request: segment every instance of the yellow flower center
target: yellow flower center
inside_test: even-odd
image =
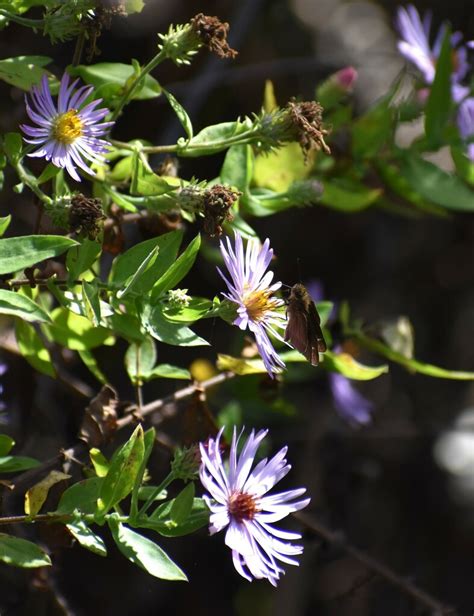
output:
[[[252,321],[257,322],[263,319],[266,313],[275,309],[278,305],[277,300],[271,296],[271,292],[267,290],[256,291],[246,294],[243,299],[243,302],[245,306],[249,317]]]
[[[83,134],[83,123],[76,110],[72,109],[60,115],[55,119],[53,126],[53,131],[52,131],[54,139],[59,142],[67,145],[72,143]]]

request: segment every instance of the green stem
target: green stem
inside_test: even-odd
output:
[[[161,50],[157,55],[152,58],[148,64],[141,68],[140,72],[133,82],[128,86],[118,104],[112,114],[111,120],[115,121],[121,113],[124,107],[132,98],[141,85],[147,74],[151,72],[157,66],[168,56]]]
[[[5,525],[23,523],[48,522],[62,522],[67,523],[73,519],[73,515],[65,514],[48,513],[46,514],[40,514],[33,516],[27,515],[23,515],[0,517],[0,525]]]
[[[405,367],[407,370],[421,373],[431,377],[452,379],[457,380],[474,380],[474,372],[469,372],[448,370],[441,367],[420,361],[413,358],[409,358],[394,350],[377,340],[368,336],[357,330],[347,329],[346,335],[356,340],[361,346]]]
[[[242,145],[253,142],[258,132],[254,127],[245,132],[225,140],[216,141],[203,144],[187,144],[183,145],[177,144],[170,145],[144,146],[140,148],[140,153],[146,154],[169,153],[176,153],[177,155],[186,156],[186,152],[196,150],[202,150],[204,155],[208,154],[211,155],[216,153],[233,145]],[[113,145],[118,148],[133,151],[137,149],[137,145],[115,140],[110,140]],[[205,152],[206,148],[210,151]]]
[[[36,182],[36,178],[28,171],[23,167],[22,163],[18,161],[17,163],[12,163],[14,167],[21,182],[25,184],[46,206],[52,206],[53,202],[51,198],[44,193],[39,187]]]
[[[138,513],[138,518],[144,515],[149,508],[153,503],[158,495],[165,489],[166,489],[175,478],[173,470],[168,475],[156,489],[152,493],[141,508]]]
[[[42,27],[44,25],[45,21],[42,19],[39,20],[33,19],[24,18],[18,15],[11,13],[4,9],[0,9],[0,16],[3,16],[10,20],[27,27],[38,28]]]

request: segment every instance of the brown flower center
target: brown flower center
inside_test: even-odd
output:
[[[257,506],[255,498],[248,494],[238,492],[231,495],[228,504],[228,512],[237,522],[241,522],[244,520],[252,520],[254,517],[260,510]]]
[[[83,123],[76,110],[72,109],[60,115],[54,121],[52,134],[55,140],[63,144],[68,145],[72,143],[83,134]]]

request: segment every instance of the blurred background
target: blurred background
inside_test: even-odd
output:
[[[276,389],[260,377],[246,377],[210,393],[209,404],[213,413],[272,428],[272,450],[287,442],[293,469],[287,485],[307,487],[312,499],[310,509],[327,525],[466,616],[472,614],[474,603],[474,384],[415,376],[392,364],[389,374],[355,387],[374,405],[372,424],[355,430],[338,414],[326,372],[318,368],[308,381],[307,374],[290,370],[287,381]],[[156,51],[156,33],[166,31],[170,23],[183,23],[200,11],[231,22],[231,45],[240,51],[235,62],[223,61],[201,52],[192,66],[180,69],[165,63],[155,75],[185,106],[196,128],[260,110],[265,80],[272,79],[280,105],[294,95],[311,100],[317,83],[343,66],[354,65],[359,75],[353,98],[355,109],[361,112],[384,94],[405,65],[397,52],[393,21],[398,4],[389,0],[376,2],[333,0],[219,0],[203,2],[147,0],[143,13],[115,21],[97,42],[103,54],[94,61],[146,61]],[[468,215],[404,218],[376,209],[349,216],[314,205],[251,221],[261,238],[270,237],[277,257],[273,269],[284,283],[320,281],[326,300],[348,301],[355,316],[371,324],[405,314],[415,327],[415,356],[425,361],[457,370],[474,370],[474,218]],[[248,583],[236,574],[221,535],[208,538],[206,528],[194,536],[161,543],[188,574],[189,584],[173,584],[154,579],[127,562],[112,545],[106,561],[77,547],[66,549],[44,529],[44,541],[54,547],[56,565],[51,573],[33,573],[0,566],[0,615],[146,616],[157,613],[227,615],[401,616],[427,613],[418,605],[333,546],[306,531],[300,568],[289,567],[277,591],[265,582]],[[39,377],[20,357],[3,350],[0,359],[8,368],[0,378],[4,390],[0,429],[14,435],[20,452],[44,459],[73,444],[85,402],[46,377]],[[122,140],[140,136],[156,143],[170,143],[182,133],[163,99],[130,104],[114,133]],[[1,32],[0,58],[25,54],[54,55],[53,71],[59,75],[73,56],[73,42],[51,48],[48,41],[14,25]],[[165,347],[159,360],[183,365],[201,356],[213,361],[216,352],[239,352],[240,336],[222,322],[197,327],[214,345],[206,355]],[[474,38],[473,4],[464,0],[413,2],[420,12],[433,9],[435,29],[446,18],[469,39]],[[36,216],[29,194],[15,195],[11,190],[15,178],[7,176],[5,189],[0,195],[0,217],[13,213],[15,234],[30,233]],[[0,133],[15,130],[25,118],[22,92],[0,82]],[[122,399],[133,398],[121,360],[127,344],[120,342],[100,357]],[[211,297],[223,290],[213,264],[202,258],[189,284],[190,292]],[[182,177],[214,178],[224,158],[220,155],[199,160],[183,160],[179,169]],[[146,402],[163,395],[175,386],[158,382],[145,388]],[[71,356],[70,369],[97,391],[98,385]],[[169,456],[165,450],[154,457],[152,472],[164,473]],[[128,242],[143,240],[139,230],[129,229]],[[177,443],[181,438],[179,422],[169,428]],[[15,505],[4,498],[4,516]],[[8,347],[8,331],[3,329],[4,347]]]

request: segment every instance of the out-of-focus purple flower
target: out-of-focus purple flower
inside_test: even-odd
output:
[[[273,283],[273,272],[267,270],[274,254],[267,238],[262,246],[257,239],[248,240],[245,253],[241,236],[236,230],[235,235],[235,248],[233,248],[229,238],[220,242],[220,249],[231,279],[230,282],[218,267],[219,273],[227,284],[229,292],[223,294],[226,298],[238,306],[237,311],[238,315],[234,322],[241,330],[249,329],[255,336],[257,346],[265,366],[271,377],[286,366],[275,350],[270,340],[267,331],[282,341],[281,333],[277,331],[286,325],[286,316],[276,310],[284,305],[284,301],[275,297],[273,293],[281,287],[281,282]]]
[[[239,438],[234,427],[228,468],[224,465],[219,444],[223,428],[214,440],[210,438],[206,445],[200,444],[202,460],[199,476],[204,487],[209,493],[204,498],[211,512],[209,528],[211,535],[227,527],[225,543],[232,551],[234,565],[238,573],[248,580],[267,578],[272,585],[276,586],[281,574],[285,572],[280,563],[299,565],[293,557],[302,553],[303,546],[291,544],[291,540],[300,539],[301,535],[275,528],[272,524],[283,519],[291,513],[307,506],[311,499],[296,500],[306,492],[305,487],[270,495],[266,493],[288,473],[291,467],[286,460],[287,447],[282,448],[271,460],[263,459],[252,469],[255,456],[260,444],[267,434],[268,430],[252,431],[238,457],[237,450]]]
[[[101,138],[114,123],[110,122],[101,122],[109,112],[108,108],[95,109],[103,99],[94,100],[83,107],[85,101],[93,91],[93,86],[83,86],[75,90],[78,80],[69,84],[69,77],[66,72],[61,80],[57,104],[53,102],[47,78],[44,76],[39,87],[34,86],[31,91],[29,101],[27,96],[26,101],[27,113],[36,126],[22,125],[21,129],[30,138],[24,138],[26,142],[39,147],[28,156],[43,157],[58,167],[65,168],[73,179],[81,181],[76,169],[78,167],[90,175],[95,174],[85,161],[94,164],[103,164],[103,155],[109,148],[110,143]]]
[[[348,378],[338,373],[330,373],[329,378],[330,387],[336,410],[346,421],[355,426],[366,425],[371,422],[374,407],[372,403],[358,392]]]
[[[461,137],[465,140],[474,139],[474,98],[470,97],[465,99],[460,105],[458,109],[457,120],[459,130]],[[467,143],[467,157],[474,163],[474,142]]]
[[[430,35],[432,16],[430,11],[426,12],[422,20],[416,8],[412,4],[405,7],[399,7],[395,23],[402,39],[398,42],[398,49],[403,56],[420,70],[427,84],[431,84],[434,79],[436,68],[436,63],[439,56],[446,28],[445,23],[441,26],[435,38],[433,45],[430,44]],[[463,37],[460,32],[454,32],[451,37],[451,43],[453,50],[453,62],[452,79],[455,83],[461,81],[466,75],[469,69],[466,46],[472,46],[472,42],[461,45]]]

